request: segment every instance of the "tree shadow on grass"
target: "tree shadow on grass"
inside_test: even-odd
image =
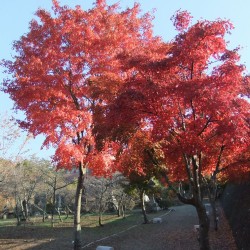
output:
[[[11,249],[15,250],[22,249],[32,249],[36,250],[41,249],[61,250],[72,249],[73,243],[73,227],[72,223],[57,223],[54,228],[47,226],[40,226],[36,224],[32,225],[28,224],[19,226],[8,226],[0,227],[0,249]],[[138,216],[133,216],[135,217],[131,219],[129,215],[125,220],[121,218],[110,221],[110,219],[103,219],[104,227],[98,227],[98,221],[95,217],[91,216],[86,217],[82,216],[82,222],[84,222],[85,226],[82,226],[82,232],[83,246],[91,242],[115,233],[115,232],[123,230],[129,226],[133,224],[138,221]],[[113,216],[115,219],[116,215]]]
[[[0,249],[37,249],[35,250],[42,249],[72,249],[72,238],[73,232],[72,227],[53,228],[45,227],[35,227],[37,226],[28,227],[18,226],[20,227],[12,226],[6,227],[0,227]]]

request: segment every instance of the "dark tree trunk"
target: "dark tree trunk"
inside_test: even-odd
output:
[[[216,205],[217,191],[217,185],[215,179],[216,176],[214,176],[209,183],[205,178],[204,181],[205,186],[206,184],[206,189],[208,194],[209,202],[211,206],[213,222],[213,226],[215,231],[219,230],[218,229],[218,217]]]
[[[202,200],[198,198],[198,196],[195,198],[184,198],[182,195],[178,194],[177,194],[180,201],[184,203],[185,204],[193,205],[195,208],[196,209],[199,221],[199,234],[198,239],[200,247],[200,250],[210,250],[209,237],[209,229],[210,223],[208,215],[207,215],[205,206],[202,201]]]
[[[213,220],[214,230],[217,231],[218,231],[218,215],[216,206],[216,202],[215,201],[211,203],[212,211]]]
[[[216,180],[212,180],[211,186],[212,184],[211,190],[211,194],[209,194],[209,198],[211,206],[212,212],[213,222],[214,230],[217,231],[218,229],[218,217],[216,205],[217,191],[217,185],[215,181]]]
[[[99,212],[99,226],[104,226],[102,223],[102,212]]]
[[[28,220],[28,213],[29,215],[28,208],[28,204],[25,198],[22,202],[23,214],[23,220],[26,221]]]
[[[99,214],[99,226],[103,226],[102,221],[103,205],[102,207],[103,198],[103,194],[105,193],[102,193],[99,201],[99,210],[98,208],[99,212],[98,210]]]
[[[205,206],[200,202],[197,203],[195,207],[198,215],[199,221],[199,240],[200,250],[208,250],[210,249],[209,238],[209,226],[210,224],[209,219],[207,215]]]
[[[76,191],[75,203],[74,220],[74,250],[80,250],[82,245],[81,232],[81,203],[83,190],[84,176],[84,171],[83,164],[81,163],[79,163],[79,173],[77,186]]]
[[[209,200],[211,207],[212,212],[213,224],[214,230],[217,231],[218,229],[218,216],[217,212],[216,203],[215,197],[212,197],[209,193]]]
[[[20,226],[21,224],[20,214],[19,209],[17,203],[15,209],[17,221],[17,226]]]
[[[43,205],[43,213],[42,211],[43,215],[42,221],[45,222],[45,219],[47,215],[47,210],[46,212],[47,208],[46,210],[47,200],[45,200],[45,203]]]
[[[117,216],[120,217],[121,215],[121,206],[122,205],[118,204],[117,211]]]

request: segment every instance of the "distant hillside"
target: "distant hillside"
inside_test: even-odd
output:
[[[228,184],[225,189],[222,196],[221,201],[222,206],[224,210],[233,232],[234,237],[239,250],[250,250],[250,183],[248,184],[243,184],[239,185],[233,184]]]

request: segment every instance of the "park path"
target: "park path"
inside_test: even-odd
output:
[[[121,233],[117,232],[115,236],[110,237],[90,245],[89,247],[85,247],[84,249],[96,249],[97,245],[109,246],[113,246],[115,250],[162,250],[166,249],[173,250],[195,250],[199,249],[197,238],[197,234],[194,230],[194,225],[198,224],[198,221],[195,208],[188,205],[172,207],[172,212],[167,212],[162,217],[162,223],[152,224],[140,224],[128,230]],[[212,229],[210,235],[212,250],[236,250],[236,248],[232,234],[222,210],[219,208],[220,218],[220,229],[216,234]],[[156,213],[154,217],[158,217]]]

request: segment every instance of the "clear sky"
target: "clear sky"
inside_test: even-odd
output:
[[[240,52],[241,56],[241,62],[246,65],[248,72],[250,72],[250,1],[248,0],[187,0],[136,0],[141,5],[142,13],[150,12],[155,8],[154,30],[155,34],[163,37],[165,41],[169,41],[173,39],[176,34],[170,19],[177,9],[188,10],[194,18],[194,21],[200,19],[214,20],[218,18],[231,20],[235,27],[228,39],[230,49],[239,46],[243,47]],[[0,3],[0,59],[11,59],[12,51],[12,45],[13,41],[17,40],[24,34],[28,32],[29,22],[34,18],[34,14],[38,8],[43,8],[51,11],[52,0],[2,0]],[[30,152],[35,154],[39,157],[43,157],[48,158],[53,152],[53,150],[40,150],[44,138],[40,136],[29,144]],[[7,111],[11,116],[13,113],[12,109],[13,104],[6,94],[0,92],[0,115]],[[66,5],[73,7],[77,5],[81,5],[83,9],[88,9],[92,7],[93,0],[58,0],[62,5]],[[133,0],[120,0],[121,9],[128,7],[132,7],[135,1]],[[108,5],[118,2],[114,0],[107,0]],[[4,76],[0,67],[0,83]],[[18,115],[14,114],[15,117]]]

